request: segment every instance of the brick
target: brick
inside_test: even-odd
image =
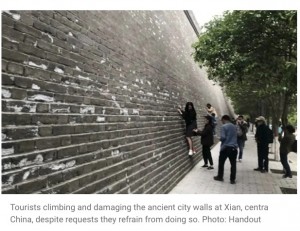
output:
[[[43,137],[44,136],[51,136],[52,134],[52,126],[48,126],[50,127],[39,127],[39,130],[38,131],[39,135]]]
[[[41,177],[30,181],[24,182],[17,185],[17,193],[20,194],[24,194],[29,193],[36,192],[43,189],[47,187],[47,178],[45,177]]]
[[[9,38],[11,40],[19,42],[23,42],[24,40],[24,34],[17,31],[10,27],[6,25],[2,25],[2,36]]]
[[[14,28],[16,28],[14,29],[23,33],[31,35],[37,38],[41,38],[42,34],[41,32],[33,28],[22,23],[16,22],[15,23]]]
[[[50,26],[49,26],[44,23],[38,21],[34,21],[33,26],[35,28],[38,30],[42,31],[43,32],[48,33],[53,36],[57,35],[56,34],[56,30]]]
[[[24,89],[20,89],[14,88],[12,89],[11,90],[12,98],[14,99],[23,100],[27,98],[27,91]]]
[[[8,72],[11,73],[21,75],[23,75],[24,71],[24,67],[21,65],[14,63],[9,63],[7,67]]]
[[[38,57],[42,59],[45,59],[46,57],[46,52],[38,48],[33,47],[35,46],[24,44],[20,44],[19,47],[19,51],[26,54],[31,55]]]
[[[44,139],[36,140],[35,144],[37,149],[38,149],[40,150],[45,149],[53,147],[59,147],[61,142],[60,139],[61,138],[44,138],[46,139],[42,138]]]
[[[45,113],[49,112],[49,104],[37,104],[37,105],[36,109],[37,113]]]
[[[13,61],[17,62],[22,63],[28,60],[28,56],[27,56],[16,51],[10,50],[3,48],[2,51],[2,58],[3,58],[9,61]]]

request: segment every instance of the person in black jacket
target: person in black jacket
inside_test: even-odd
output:
[[[258,168],[253,169],[256,171],[261,171],[262,173],[267,172],[268,172],[269,169],[268,168],[269,161],[268,157],[269,149],[268,135],[269,129],[267,125],[266,126],[266,121],[264,117],[262,116],[258,116],[260,117],[256,118],[257,128],[256,132],[255,137],[257,143],[258,161]]]
[[[214,142],[213,137],[213,124],[212,117],[210,116],[204,116],[206,120],[205,123],[204,129],[201,131],[197,129],[193,129],[196,134],[201,136],[202,152],[203,153],[204,165],[201,167],[207,167],[207,169],[213,169],[213,162],[211,154],[211,146],[212,146]],[[208,160],[210,165],[209,167],[208,165]]]
[[[180,107],[179,106],[178,111],[185,121],[186,123],[186,137],[189,147],[189,153],[188,151],[189,156],[191,156],[196,153],[196,152],[193,145],[192,137],[194,134],[193,129],[195,129],[197,128],[197,124],[196,113],[194,106],[192,102],[187,102],[185,107],[185,111],[182,111]]]

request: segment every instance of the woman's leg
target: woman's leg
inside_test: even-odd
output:
[[[285,170],[285,174],[284,177],[290,177],[292,176],[290,168],[288,161],[287,154],[283,153],[280,153],[280,160]]]
[[[193,150],[193,146],[191,137],[186,137],[189,147],[189,150]]]

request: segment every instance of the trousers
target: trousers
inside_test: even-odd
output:
[[[230,174],[230,180],[233,181],[236,179],[236,163],[237,153],[237,149],[233,147],[226,147],[226,148],[220,151],[219,159],[218,172],[218,177],[223,179],[224,173],[224,165],[226,161],[226,160],[228,157],[231,165]]]

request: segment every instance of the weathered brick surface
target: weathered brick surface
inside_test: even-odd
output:
[[[193,101],[198,112],[198,126],[202,128],[206,102],[210,102],[217,108],[219,115],[228,112],[224,97],[220,89],[207,80],[205,72],[196,65],[191,56],[192,50],[191,45],[197,38],[183,11],[11,11],[2,13],[2,193],[165,193],[171,190],[182,177],[202,159],[200,138],[194,138],[198,152],[191,160],[187,155],[187,146],[184,136],[184,123],[176,111],[177,105],[183,105],[188,101]]]

